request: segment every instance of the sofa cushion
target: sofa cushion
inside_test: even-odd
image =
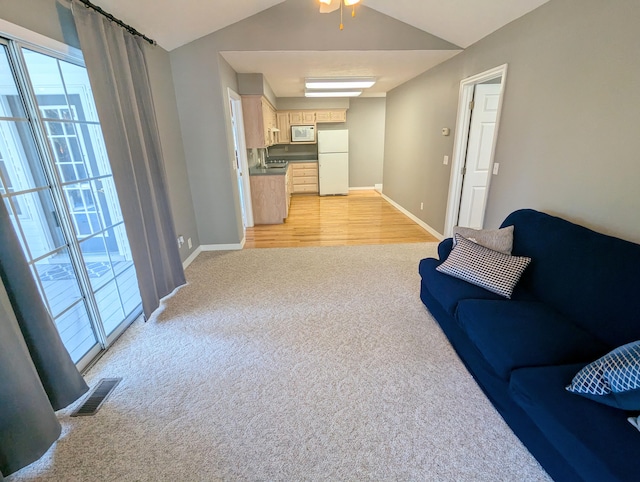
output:
[[[484,247],[510,255],[512,250],[513,240],[513,234],[514,226],[509,226],[495,230],[485,229],[475,229],[466,227],[457,226],[453,227],[454,243],[455,246],[455,234],[459,234],[465,238],[470,240]]]
[[[610,348],[597,338],[576,326],[546,305],[540,302],[514,301],[504,302],[488,300],[465,300],[459,302],[456,317],[459,324],[497,374],[507,380],[512,370],[522,367],[551,365],[590,361],[607,352]]]
[[[640,433],[629,423],[625,412],[569,393],[564,388],[583,364],[518,369],[513,372],[510,381],[510,392],[516,402],[522,407],[537,426],[547,434],[547,438],[565,458],[568,463],[587,481],[638,480],[638,468],[634,462],[640,452]]]
[[[617,348],[581,369],[575,376],[570,384],[566,387],[568,391],[611,406],[627,410],[640,410],[640,341],[636,341]]]
[[[640,264],[640,245],[602,234],[562,219],[533,210],[527,209],[513,212],[504,220],[503,226],[515,225],[513,254],[531,257],[532,261],[520,281],[524,289],[532,292],[536,298],[549,304],[576,324],[599,337],[613,348],[640,339],[640,283],[638,268]]]
[[[505,299],[498,295],[454,277],[439,272],[435,269],[442,263],[434,258],[428,258],[420,261],[419,268],[419,272],[422,278],[422,283],[430,293],[440,304],[450,316],[454,316],[459,300],[474,299],[503,300]]]
[[[455,244],[451,252],[445,261],[435,269],[439,271],[464,280],[510,299],[514,288],[531,259],[527,257],[510,256],[487,248],[456,234],[454,238]]]

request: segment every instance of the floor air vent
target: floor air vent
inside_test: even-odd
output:
[[[120,382],[123,378],[102,378],[88,395],[82,405],[71,414],[71,417],[86,416],[95,415],[104,402]]]

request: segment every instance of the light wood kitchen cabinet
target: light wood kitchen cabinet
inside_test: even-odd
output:
[[[317,111],[315,117],[317,123],[333,122],[339,123],[342,122],[346,122],[346,109],[335,109],[331,110],[327,110]]]
[[[266,98],[260,95],[244,95],[242,99],[246,146],[248,148],[262,148],[270,146],[275,143],[275,129],[277,124],[276,115],[276,111]]]
[[[284,174],[278,175],[256,175],[250,176],[250,182],[254,222],[256,225],[269,224],[281,224],[288,216],[290,202],[292,182],[291,179],[291,169],[289,168]]]
[[[291,141],[291,124],[289,118],[289,113],[285,111],[281,112],[277,112],[276,116],[277,118],[277,128],[280,130],[277,133],[278,144],[289,144]]]
[[[289,114],[290,125],[315,125],[316,121],[316,115],[315,111],[290,111]]]
[[[318,162],[297,162],[289,164],[292,175],[292,193],[319,193],[318,174]]]

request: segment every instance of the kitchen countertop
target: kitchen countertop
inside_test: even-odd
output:
[[[288,167],[288,164],[280,167],[262,168],[257,166],[249,168],[249,176],[274,175],[285,175]]]
[[[249,170],[249,176],[274,175],[285,175],[289,164],[291,163],[304,162],[317,162],[317,158],[308,159],[299,157],[309,157],[307,156],[300,156],[296,158],[287,159],[283,156],[276,159],[283,159],[287,161],[286,164],[275,167],[264,168],[257,166],[251,167]]]

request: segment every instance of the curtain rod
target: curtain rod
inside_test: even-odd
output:
[[[138,36],[142,38],[148,42],[153,45],[157,44],[154,40],[149,38],[145,35],[139,32],[134,28],[115,17],[111,14],[105,11],[100,7],[94,4],[87,0],[77,0],[88,8],[92,9],[119,25],[132,34]]]

